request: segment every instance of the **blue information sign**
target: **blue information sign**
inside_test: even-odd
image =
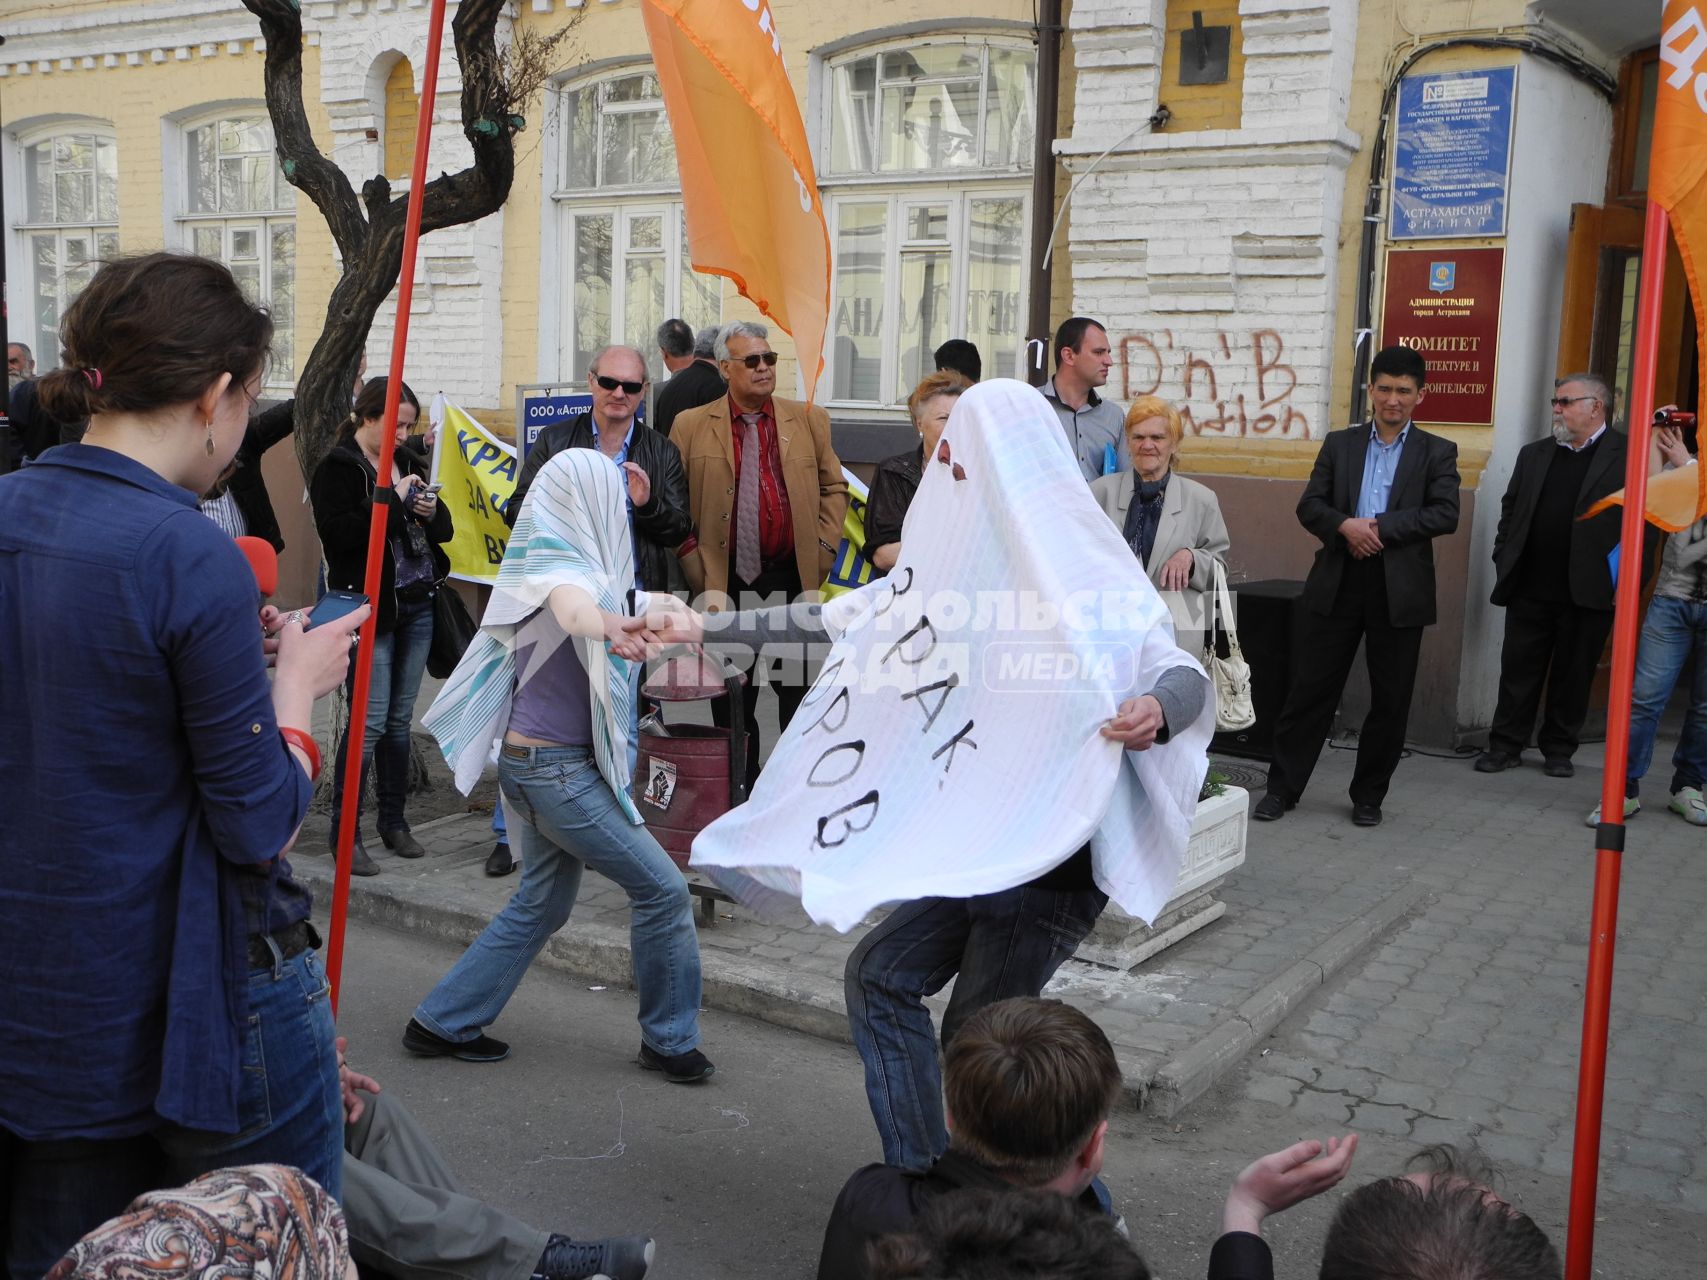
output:
[[[1505,233],[1516,73],[1515,66],[1404,77],[1399,90],[1389,236],[1394,240],[1500,236]]]
[[[522,419],[518,433],[519,453],[523,461],[543,429],[591,410],[593,402],[589,392],[531,395],[523,391],[522,396]],[[636,409],[636,422],[643,425],[645,421],[645,405],[643,401]]]

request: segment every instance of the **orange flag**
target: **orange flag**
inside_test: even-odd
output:
[[[694,269],[725,276],[794,339],[809,401],[813,396],[820,371],[829,308],[830,248],[804,124],[781,55],[782,45],[767,0],[644,0],[642,8],[657,74],[675,141]]]
[[[1667,210],[1671,232],[1678,246],[1695,307],[1701,366],[1707,369],[1707,308],[1703,298],[1704,270],[1707,266],[1707,0],[1668,0],[1663,10],[1659,81],[1649,169],[1649,199]],[[1688,527],[1707,513],[1707,464],[1654,476],[1648,485],[1645,514],[1648,521],[1671,533]],[[1622,490],[1595,504],[1585,515],[1592,515],[1622,501]]]

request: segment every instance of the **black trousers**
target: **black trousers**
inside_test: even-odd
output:
[[[1518,596],[1507,605],[1497,706],[1489,738],[1489,749],[1516,754],[1525,747],[1536,724],[1537,710],[1544,712],[1536,740],[1545,759],[1570,759],[1578,746],[1580,732],[1587,715],[1594,675],[1614,619],[1613,612]]]
[[[1377,558],[1350,563],[1331,614],[1307,613],[1295,643],[1291,686],[1275,728],[1267,790],[1291,801],[1301,797],[1317,764],[1359,645],[1363,641],[1372,700],[1360,733],[1356,764],[1348,793],[1354,804],[1382,804],[1403,749],[1423,627],[1394,627],[1390,622],[1384,571]]]
[[[738,609],[754,608],[763,603],[778,603],[778,596],[793,602],[802,592],[797,566],[792,557],[765,565],[756,580],[750,583],[738,577],[731,557],[728,575],[728,592]],[[756,675],[766,664],[761,654],[747,673],[748,679],[742,693],[746,734],[746,782],[749,793],[759,773],[760,747],[756,716],[760,685]],[[800,705],[809,686],[803,665],[785,661],[783,677],[766,681],[775,691],[778,703],[779,731],[786,728]],[[726,696],[711,700],[711,709],[715,725],[727,728],[730,720],[730,699]]]

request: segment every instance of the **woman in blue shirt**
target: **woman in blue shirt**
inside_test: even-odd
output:
[[[17,1280],[40,1277],[76,1239],[148,1189],[179,1184],[210,1168],[263,1161],[297,1165],[336,1194],[340,1183],[342,1118],[332,1023],[306,895],[284,859],[308,806],[318,753],[309,731],[313,701],[341,681],[364,609],[305,634],[300,615],[261,610],[255,580],[240,550],[196,505],[241,446],[272,338],[271,317],[247,302],[225,266],[190,256],[155,254],[105,264],[65,314],[63,367],[40,380],[42,404],[57,417],[90,419],[84,442],[56,447],[0,483],[0,763],[8,792],[0,839],[0,1216],[5,1268]]]

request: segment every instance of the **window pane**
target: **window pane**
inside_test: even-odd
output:
[[[118,183],[116,153],[116,144],[110,139],[103,139],[98,142],[96,152],[96,218],[104,222],[116,222],[118,218]]]
[[[657,77],[649,72],[620,78],[607,82],[606,97],[607,102],[624,102],[654,100],[662,100]]]
[[[973,166],[980,162],[976,150],[976,132],[979,104],[978,81],[963,81],[947,85],[931,84],[914,87],[885,87],[882,98],[883,128],[881,164],[885,171],[914,171]]]
[[[674,181],[677,177],[673,142],[663,109],[607,115],[603,123],[604,146],[602,185],[618,185]]]
[[[594,188],[596,180],[596,111],[598,92],[596,85],[566,93],[563,103],[563,124],[566,148],[564,171],[561,188],[568,190],[585,190]]]
[[[93,206],[92,172],[61,169],[54,177],[55,197],[55,222],[86,222],[92,220]]]
[[[900,286],[901,328],[901,348],[895,401],[905,400],[922,377],[934,370],[934,349],[951,336],[949,327],[951,322],[950,252],[945,249],[903,255]]]
[[[215,156],[215,130],[213,125],[192,131],[188,136],[188,178],[189,186],[187,206],[191,213],[205,213],[218,211],[217,172]]]
[[[1642,67],[1637,104],[1637,132],[1635,144],[1635,159],[1631,181],[1632,191],[1640,193],[1646,192],[1649,181],[1649,160],[1657,102],[1658,72],[1659,63],[1653,60]]]
[[[274,321],[273,361],[266,379],[275,386],[294,381],[294,331],[295,327],[294,284],[295,232],[294,222],[274,222],[268,226],[270,283],[269,304]]]
[[[230,264],[232,274],[245,296],[251,303],[262,303],[261,270],[259,262]]]
[[[195,226],[193,233],[193,251],[200,256],[217,259],[223,259],[223,235],[220,226]]]
[[[904,228],[904,239],[911,241],[946,241],[948,237],[948,205],[919,205],[907,207]]]
[[[629,220],[629,249],[661,249],[663,233],[662,228],[662,216],[647,215],[634,217]]]
[[[661,358],[652,337],[666,316],[665,306],[666,262],[660,254],[626,259],[625,267],[625,310],[623,338],[646,353],[648,368],[654,378],[662,375]]]
[[[50,141],[26,148],[25,158],[26,220],[32,222],[50,222],[54,220],[52,146]]]
[[[243,157],[222,157],[219,162],[220,194],[220,210],[226,212],[255,212],[271,210],[275,205],[272,188],[273,166],[270,157],[247,156]]]
[[[1034,57],[1029,51],[989,49],[989,69],[986,86],[983,151],[983,165],[993,167],[1010,166],[1031,167],[1034,135],[1033,111],[1034,93],[1033,75]]]
[[[250,227],[232,229],[230,244],[230,261],[234,263],[259,259],[259,236],[258,229]]]
[[[980,73],[980,46],[965,44],[939,44],[918,46],[885,54],[883,58],[883,76],[886,81],[955,77],[976,79]]]
[[[970,202],[966,338],[978,346],[991,377],[1011,370],[1011,361],[1021,339],[1021,301],[1025,267],[1023,251],[1026,233],[1023,199],[1014,197],[1002,199],[974,200]]]
[[[60,314],[58,263],[56,238],[52,234],[32,235],[29,239],[34,284],[34,326],[37,336],[37,368],[46,369],[56,365],[59,343],[57,334]]]
[[[680,239],[680,315],[697,334],[704,327],[718,323],[720,319],[721,277],[697,273],[692,268],[691,256],[684,212],[681,216],[682,224]]]
[[[881,400],[882,312],[887,204],[841,204],[837,209],[836,260],[836,296],[832,337],[833,399],[876,402]]]
[[[612,219],[610,214],[575,218],[573,255],[574,269],[571,364],[566,376],[577,379],[587,370],[592,354],[610,341],[611,319],[611,265]]]
[[[835,173],[871,172],[875,166],[875,59],[869,57],[837,66],[834,76],[831,160],[830,170]]]
[[[97,250],[100,258],[104,261],[110,260],[119,254],[119,238],[116,232],[105,232],[99,234],[97,238]]]

